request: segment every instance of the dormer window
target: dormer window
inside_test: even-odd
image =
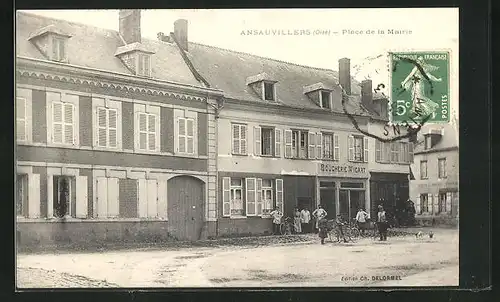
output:
[[[46,58],[53,61],[62,62],[68,62],[67,43],[68,39],[72,37],[70,33],[63,30],[54,25],[48,25],[32,33],[28,39],[44,56]]]
[[[275,99],[274,83],[270,82],[263,82],[263,88],[264,100],[274,101]]]
[[[151,65],[152,56],[155,52],[154,50],[138,42],[128,44],[120,47],[116,50],[115,54],[132,73],[139,76],[150,77],[152,76],[152,63]]]
[[[66,38],[58,36],[53,36],[52,39],[52,60],[56,61],[61,62],[66,60]]]
[[[331,107],[331,92],[329,91],[322,90],[320,93],[320,104],[321,108],[328,109],[332,108]]]
[[[151,74],[151,56],[148,54],[142,53],[138,53],[137,76],[138,75],[149,77]]]

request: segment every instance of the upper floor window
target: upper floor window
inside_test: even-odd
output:
[[[391,162],[398,163],[400,160],[400,156],[399,158],[400,152],[400,144],[397,142],[393,142],[391,145]]]
[[[420,178],[422,179],[426,179],[428,178],[427,171],[427,162],[426,160],[422,160],[421,162],[420,160]]]
[[[174,111],[176,122],[175,133],[176,131],[175,140],[176,152],[180,154],[193,155],[197,154],[197,112],[178,109]]]
[[[59,61],[59,62],[67,60],[66,59],[66,37],[54,36],[52,38],[52,59],[55,61]]]
[[[349,141],[348,145],[349,149],[349,161],[360,162],[367,162],[368,160],[368,138],[361,136],[354,135],[350,135],[349,137]]]
[[[121,125],[121,102],[117,101],[113,101],[101,98],[93,98],[92,102],[95,125],[94,128],[95,138],[94,147],[117,149],[121,147],[121,137],[120,133]]]
[[[446,158],[441,158],[439,159],[438,160],[438,177],[442,179],[447,177],[446,168]]]
[[[47,105],[49,114],[48,115],[49,125],[47,133],[49,137],[49,141],[54,144],[73,145],[78,145],[78,113],[79,97],[76,95],[72,95],[64,93],[47,92]]]
[[[247,153],[247,125],[239,124],[232,124],[232,153],[235,154],[242,155],[246,155]]]
[[[274,86],[275,84],[271,82],[265,82],[264,80],[263,85],[263,90],[264,100],[269,100],[274,101],[275,99],[275,88]]]
[[[376,162],[385,163],[396,163],[407,164],[413,162],[413,144],[405,142],[382,142],[378,140],[375,140],[375,158]]]
[[[420,194],[420,213],[425,213],[429,212],[428,195],[429,194]]]
[[[323,152],[322,157],[323,159],[334,160],[339,160],[339,150],[340,152],[339,144],[339,140],[338,135],[329,133],[323,133],[322,135],[323,141],[322,148]]]
[[[276,148],[275,139],[275,128],[259,127],[258,126],[254,128],[255,150],[254,154],[257,155],[271,156],[275,154],[274,149]]]
[[[136,126],[137,130],[136,141],[136,149],[143,151],[159,151],[159,145],[160,135],[159,131],[160,125],[160,106],[154,106],[138,104],[134,104],[134,109],[136,116]]]
[[[31,118],[32,120],[31,99],[32,91],[29,89],[17,89],[16,96],[16,137],[17,141],[22,142],[27,142],[31,140]]]
[[[424,149],[427,150],[431,148],[432,146],[432,137],[430,135],[426,135],[424,141],[425,139],[425,144]]]
[[[331,92],[329,91],[322,90],[320,93],[320,102],[321,108],[330,109],[331,107]]]
[[[295,158],[307,158],[308,156],[308,131],[294,130],[292,132],[292,157]]]
[[[137,72],[138,75],[145,76],[149,77],[151,74],[151,56],[148,54],[142,53],[138,53],[138,57]]]

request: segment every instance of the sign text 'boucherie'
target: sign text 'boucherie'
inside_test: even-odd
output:
[[[338,165],[321,163],[320,165],[319,163],[320,172],[324,174],[359,174],[363,175],[367,173],[367,169],[366,167],[347,165]]]

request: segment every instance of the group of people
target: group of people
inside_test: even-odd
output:
[[[300,209],[295,207],[293,221],[285,225],[290,228],[286,233],[308,233],[312,232],[312,220],[314,217],[315,223],[315,229],[318,233],[322,245],[328,234],[327,212],[320,204],[311,214],[307,208]],[[386,213],[382,205],[379,205],[377,215],[376,224],[380,238],[380,241],[387,241],[387,230],[389,226]],[[276,235],[281,234],[280,227],[282,223],[283,214],[277,206],[270,214],[273,219],[273,234]],[[362,233],[366,230],[369,217],[369,214],[362,208],[359,209],[355,217],[355,220],[359,229]],[[346,223],[338,213],[335,220],[335,226],[337,229],[337,240],[347,242],[345,237],[343,228]]]

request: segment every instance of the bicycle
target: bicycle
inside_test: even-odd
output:
[[[357,240],[360,236],[360,232],[358,228],[355,224],[348,223],[346,224],[342,224],[342,226],[343,236],[347,242],[353,242]],[[333,241],[338,241],[341,236],[337,227],[337,223],[333,220],[328,221],[329,225],[328,234],[330,240]]]
[[[291,218],[289,217],[284,217],[286,218],[282,219],[279,227],[280,233],[282,235],[291,235],[291,227],[292,229]]]

